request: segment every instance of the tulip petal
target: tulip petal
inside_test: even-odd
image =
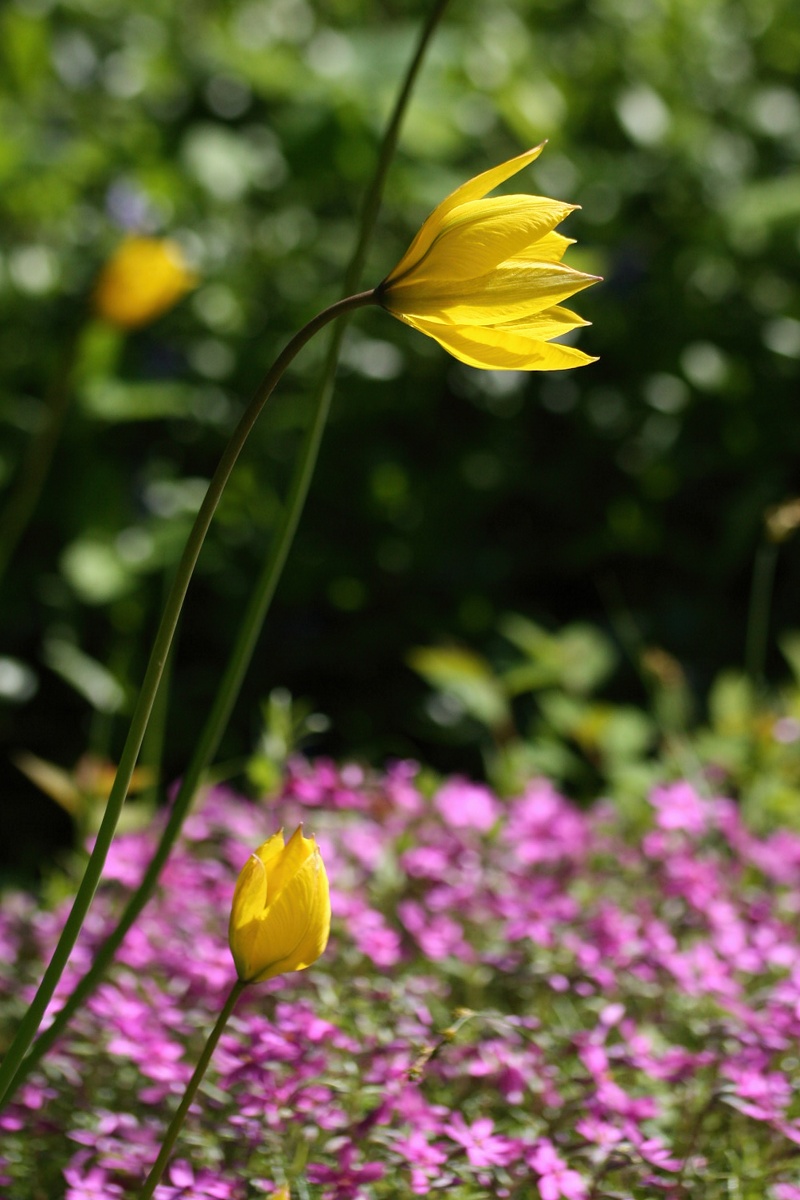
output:
[[[328,938],[330,919],[329,888],[319,852],[315,851],[306,861],[269,907],[255,934],[251,961],[258,964],[257,972],[247,981],[258,982],[289,970],[300,970],[310,965],[323,950]]]
[[[507,370],[563,370],[597,361],[576,348],[520,335],[504,328],[473,326],[456,328],[437,322],[415,320],[407,322],[434,339],[454,357],[468,365],[484,369]]]
[[[269,867],[272,862],[280,857],[283,853],[285,848],[283,831],[282,828],[279,832],[273,835],[259,847],[255,852],[265,867]]]
[[[327,944],[330,931],[330,905],[329,882],[318,851],[309,862],[309,871],[312,867],[316,873],[313,910],[309,912],[309,918],[305,933],[295,948],[292,957],[294,966],[279,965],[274,973],[289,969],[298,970],[306,968],[319,958]]]
[[[444,219],[452,210],[460,205],[483,198],[491,191],[528,165],[538,157],[546,142],[495,167],[473,178],[460,186],[440,203],[423,224],[391,276],[403,275],[426,254],[430,246],[440,231]]]
[[[456,286],[447,281],[436,284],[413,281],[393,286],[383,300],[384,305],[396,315],[432,318],[456,325],[479,325],[505,323],[530,316],[560,302],[596,281],[596,277],[579,272],[559,263],[525,263],[517,259],[513,265],[503,265],[481,277]]]
[[[267,873],[259,854],[255,853],[248,858],[238,877],[233,899],[229,924],[229,942],[239,978],[246,979],[251,974],[258,931],[266,909],[267,887]],[[282,835],[276,835],[272,842],[279,838],[282,844]]]
[[[526,263],[534,258],[537,262],[560,262],[569,246],[576,244],[576,239],[567,237],[553,230],[545,235],[536,242],[534,247],[530,247],[530,252],[524,253],[520,256]],[[512,256],[504,261],[504,265],[514,265],[517,256]]]
[[[567,309],[557,305],[531,317],[511,322],[504,322],[495,327],[513,333],[520,334],[548,341],[578,328],[587,326],[591,323]]]
[[[250,855],[238,877],[232,903],[231,925],[237,928],[247,923],[255,917],[260,916],[266,907],[267,893],[267,874],[263,863],[258,853]]]
[[[446,197],[436,209],[434,215],[441,219],[454,208],[472,201],[482,199],[502,183],[511,178],[537,158],[544,149],[546,142],[542,142],[537,146],[494,167],[478,175],[461,185]]]
[[[268,871],[268,884],[267,905],[272,905],[292,878],[300,869],[317,848],[313,838],[303,838],[302,824],[296,830]]]
[[[460,206],[451,213],[426,253],[413,266],[414,280],[419,286],[473,279],[485,274],[507,260],[529,249],[529,258],[538,258],[537,246],[576,206],[541,197],[513,195],[506,197],[476,201]],[[397,268],[387,279],[387,284],[392,287],[402,283],[404,273]]]

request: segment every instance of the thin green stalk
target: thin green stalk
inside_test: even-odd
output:
[[[213,476],[191,531],[166,603],[101,826],[69,916],[35,997],[23,1019],[0,1067],[0,1103],[4,1103],[22,1077],[19,1069],[35,1036],[66,965],[96,890],[133,773],[190,580],[211,521],[231,472],[261,410],[286,369],[300,350],[317,331],[342,314],[375,302],[374,291],[370,290],[341,300],[322,311],[291,339],[266,375],[232,435]]]
[[[152,895],[202,779],[216,752],[238,695],[295,534],[312,478],[329,406],[327,400],[316,411],[305,437],[279,527],[272,540],[270,551],[240,624],[233,650],[204,727],[196,743],[191,762],[183,776],[159,842],[137,889],[130,898],[116,926],[94,954],[91,966],[75,987],[47,1029],[37,1038],[10,1085],[15,1088],[50,1048],[102,978],[128,932]]]
[[[162,777],[163,755],[166,738],[166,729],[172,674],[176,656],[177,645],[174,641],[171,651],[164,668],[152,711],[142,744],[139,761],[145,771],[150,772],[151,780],[140,797],[140,802],[156,805],[159,789],[159,783]],[[164,596],[168,595],[172,574],[171,570],[165,575],[163,588]]]
[[[773,588],[779,548],[774,541],[764,541],[756,551],[751,588],[747,626],[745,656],[745,671],[755,686],[762,686],[764,681]]]
[[[73,990],[47,1030],[40,1035],[14,1077],[13,1090],[56,1041],[71,1018],[97,986],[131,927],[151,896],[201,780],[216,753],[246,673],[298,525],[312,479],[332,398],[333,382],[345,325],[342,319],[332,329],[313,416],[304,438],[280,524],[274,535],[269,554],[245,612],[228,665],[190,763],[184,775],[157,848],[137,890],[130,899],[117,925],[96,952],[91,966]],[[381,194],[402,121],[426,48],[450,0],[439,0],[430,13],[401,88],[381,146],[375,175],[362,207],[358,239],[346,277],[347,291],[356,288],[379,207]]]
[[[247,984],[238,979],[233,985],[215,1025],[208,1038],[180,1105],[172,1119],[166,1133],[158,1156],[147,1178],[140,1194],[140,1200],[150,1200],[162,1176],[189,1109],[204,1075],[220,1037],[242,991]]]
[[[380,206],[386,178],[395,151],[400,130],[411,95],[429,43],[449,4],[449,0],[437,0],[432,6],[422,30],[413,56],[398,95],[381,144],[376,171],[364,200],[360,216],[359,238],[345,278],[345,289],[348,293],[356,287],[362,271],[369,243]],[[335,331],[331,341],[333,347],[337,334],[341,342],[342,331]]]

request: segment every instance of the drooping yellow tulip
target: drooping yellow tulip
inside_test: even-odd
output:
[[[565,369],[597,361],[579,350],[550,340],[588,323],[559,303],[599,278],[575,270],[560,262],[571,240],[555,232],[555,228],[576,206],[538,196],[519,195],[485,198],[489,192],[532,162],[542,151],[544,143],[468,181],[446,198],[425,221],[404,256],[377,289],[377,299],[390,313],[439,342],[452,355],[471,366],[490,369],[541,370]]]
[[[247,983],[263,981],[283,972],[301,970],[312,964],[323,952],[328,940],[331,914],[328,878],[315,838],[304,838],[301,825],[285,845],[282,831],[269,838],[247,861],[238,878],[233,899],[229,930],[229,941],[239,979]]]
[[[123,329],[133,329],[151,322],[168,310],[188,291],[197,285],[197,278],[189,268],[180,246],[175,242],[167,239],[133,236],[123,241],[103,267],[94,289],[93,304],[96,313],[111,324]]]

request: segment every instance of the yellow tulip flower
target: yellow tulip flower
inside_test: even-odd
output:
[[[188,291],[196,286],[197,278],[189,269],[180,246],[171,240],[134,236],[123,241],[102,269],[94,289],[93,304],[96,313],[111,324],[123,329],[133,329],[151,322],[168,310]]]
[[[328,940],[331,914],[328,879],[315,839],[303,837],[301,825],[285,845],[282,831],[272,836],[250,857],[240,873],[233,898],[229,929],[229,941],[239,979],[247,984],[262,981],[284,972],[301,970],[312,964],[323,952]]]
[[[453,356],[471,366],[490,369],[541,370],[565,369],[597,361],[579,350],[550,340],[587,323],[559,302],[597,281],[597,277],[579,272],[560,262],[571,240],[555,232],[555,228],[576,206],[538,196],[519,195],[485,198],[489,192],[533,161],[542,151],[544,143],[468,181],[446,198],[425,221],[404,256],[377,289],[376,298],[390,313],[440,343]]]

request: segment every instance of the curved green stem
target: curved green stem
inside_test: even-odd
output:
[[[231,472],[261,410],[289,364],[313,335],[335,318],[374,302],[374,292],[370,290],[341,300],[322,311],[292,338],[266,375],[232,435],[212,478],[190,534],[166,603],[101,826],[69,916],[35,997],[20,1025],[0,1068],[0,1103],[5,1102],[23,1075],[19,1069],[37,1031],[63,972],[93,898],[114,834],[135,766],[190,580],[209,526]]]
[[[305,435],[282,517],[271,544],[270,553],[252,593],[223,679],[173,804],[159,844],[136,892],[131,896],[118,923],[99,948],[90,967],[55,1016],[49,1028],[40,1035],[14,1077],[12,1086],[14,1090],[35,1064],[44,1056],[99,982],[131,927],[151,896],[185,818],[195,792],[218,747],[238,695],[297,528],[312,479],[332,397],[334,377],[345,325],[342,319],[332,329],[312,420]],[[356,288],[379,207],[386,176],[395,149],[400,128],[427,46],[450,0],[438,0],[430,12],[400,90],[381,145],[376,172],[362,207],[357,243],[346,276],[346,291]]]
[[[272,540],[270,551],[240,624],[233,650],[203,729],[196,743],[192,759],[182,779],[156,850],[137,889],[130,898],[117,924],[95,953],[90,968],[77,984],[47,1029],[37,1039],[13,1080],[14,1088],[50,1048],[98,984],[130,929],[153,893],[204,774],[213,759],[235,703],[295,534],[309,489],[329,408],[330,389],[325,389],[306,434],[279,525]]]
[[[158,1156],[150,1171],[140,1194],[140,1200],[150,1200],[161,1178],[185,1119],[186,1115],[198,1089],[220,1037],[238,999],[246,984],[240,980],[236,980],[231,990],[215,1025],[208,1038],[180,1105],[172,1119],[166,1133]]]

